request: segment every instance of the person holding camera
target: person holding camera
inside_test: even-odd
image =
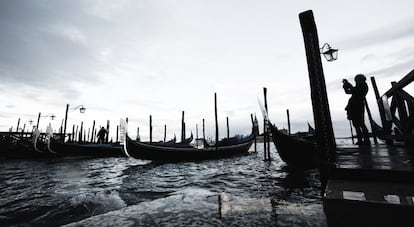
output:
[[[347,113],[347,118],[352,121],[353,126],[356,130],[358,142],[356,143],[359,145],[370,145],[369,135],[368,130],[365,124],[364,119],[364,115],[365,107],[364,109],[365,101],[365,97],[368,91],[368,86],[366,82],[366,78],[363,74],[359,74],[355,76],[355,81],[356,85],[354,86],[347,80],[343,78],[343,88],[346,94],[352,94],[345,109]]]

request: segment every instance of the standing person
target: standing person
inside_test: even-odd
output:
[[[98,143],[104,143],[105,139],[105,137],[108,133],[108,131],[103,127],[102,126],[97,135],[98,139]]]
[[[366,78],[363,74],[359,74],[355,76],[355,81],[356,85],[354,86],[345,79],[343,79],[343,88],[346,94],[352,94],[345,109],[347,112],[347,118],[352,121],[352,123],[356,130],[358,142],[356,143],[359,145],[370,145],[368,130],[365,124],[364,119],[364,111],[365,97],[368,91],[368,86],[366,82]]]

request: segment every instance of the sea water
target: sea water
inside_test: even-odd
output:
[[[62,158],[42,160],[0,160],[0,226],[180,226],[327,226],[323,210],[318,169],[302,170],[291,170],[281,161],[274,147],[271,146],[271,161],[263,161],[263,143],[257,143],[257,153],[252,145],[249,155],[217,160],[173,163],[158,163],[130,158]]]

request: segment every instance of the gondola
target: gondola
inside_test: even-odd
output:
[[[118,157],[125,156],[123,150],[121,143],[106,143],[102,144],[92,143],[76,143],[68,142],[64,143],[58,140],[52,138],[48,145],[48,151],[59,156],[82,157]]]
[[[25,159],[46,158],[50,156],[49,153],[37,148],[37,147],[41,147],[44,145],[41,141],[37,143],[37,146],[34,146],[34,140],[38,138],[31,133],[0,132],[0,157],[10,159]]]
[[[68,157],[115,157],[126,156],[123,150],[123,146],[119,143],[105,143],[101,144],[93,143],[82,143],[68,142],[64,142],[58,137],[54,137],[52,132],[54,131],[48,127],[47,132],[48,135],[46,139],[48,151],[53,154],[59,156]]]
[[[305,168],[312,167],[317,167],[320,162],[316,146],[316,141],[313,139],[307,139],[303,137],[295,136],[291,136],[284,134],[278,130],[276,126],[272,125],[269,121],[269,125],[272,135],[272,139],[274,144],[281,159],[289,166],[301,167]]]
[[[200,160],[219,159],[239,155],[248,154],[248,151],[253,142],[255,137],[254,132],[250,135],[239,139],[225,145],[212,146],[199,149],[188,145],[181,147],[162,146],[155,144],[150,144],[132,140],[126,133],[125,150],[128,155],[138,159],[154,160],[159,161],[181,161]]]

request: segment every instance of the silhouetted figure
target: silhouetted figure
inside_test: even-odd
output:
[[[98,143],[104,143],[105,141],[105,137],[108,133],[108,131],[103,127],[102,126],[97,135],[98,139]]]
[[[368,130],[364,122],[364,107],[365,97],[368,91],[368,86],[366,82],[366,78],[363,74],[359,74],[355,76],[355,81],[356,85],[354,86],[345,79],[343,79],[343,88],[346,94],[352,94],[345,109],[347,112],[347,118],[352,121],[352,123],[356,130],[358,142],[356,143],[359,145],[370,145]]]

